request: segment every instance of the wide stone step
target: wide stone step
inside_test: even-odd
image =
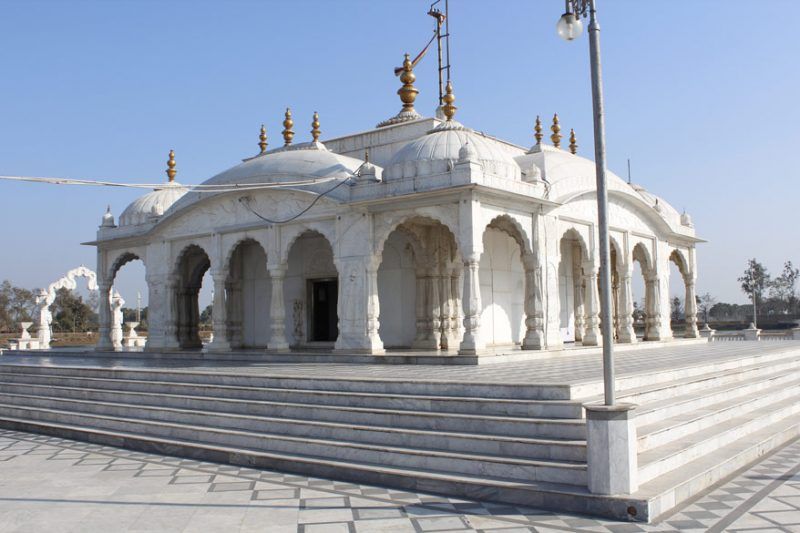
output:
[[[638,440],[640,453],[679,439],[685,436],[745,414],[762,407],[800,394],[800,380],[796,375],[793,381],[780,385],[766,393],[761,390],[757,390],[742,396],[735,396],[708,406],[660,420],[642,427],[638,428]]]
[[[173,394],[249,400],[272,401],[316,405],[351,407],[363,407],[399,410],[542,418],[582,418],[582,403],[574,400],[550,400],[504,399],[377,393],[356,393],[307,389],[292,389],[215,385],[200,385],[191,383],[88,377],[77,377],[57,374],[47,375],[24,373],[4,373],[0,365],[0,379],[5,383],[10,383],[58,386],[163,394]]]
[[[656,399],[671,397],[668,392],[677,384],[682,384],[684,388],[694,386],[702,388],[708,385],[709,379],[716,378],[736,380],[738,375],[749,369],[770,368],[786,363],[790,365],[796,364],[799,359],[797,345],[789,342],[784,349],[765,352],[748,353],[726,359],[706,362],[699,361],[695,365],[678,367],[655,372],[644,372],[627,375],[617,376],[618,397],[629,396],[625,401],[640,404]],[[594,394],[576,394],[574,398],[592,399],[601,398],[601,388]],[[664,394],[663,396],[648,398],[635,397],[636,391]],[[602,382],[598,385],[602,388]],[[683,393],[679,391],[675,395]]]
[[[635,500],[647,501],[650,520],[655,520],[678,505],[700,494],[711,486],[759,459],[765,454],[800,436],[800,416],[789,416],[758,430],[738,438],[732,442],[696,459],[640,485],[639,490],[630,497]]]
[[[681,438],[638,454],[639,468],[639,482],[643,484],[659,476],[683,466],[706,455],[715,454],[717,450],[767,426],[789,417],[795,417],[800,411],[800,396],[794,395],[730,418],[719,423],[685,435]]]
[[[67,424],[135,434],[143,436],[191,441],[299,456],[358,462],[365,464],[380,465],[501,478],[520,481],[544,481],[582,486],[586,484],[586,464],[578,463],[538,461],[504,457],[371,445],[353,442],[291,437],[274,433],[226,429],[182,423],[104,415],[53,408],[42,408],[0,403],[0,409],[5,417],[51,423]]]
[[[719,404],[758,393],[775,391],[800,379],[800,369],[784,370],[776,373],[765,375],[759,375],[753,378],[702,390],[675,397],[667,401],[660,401],[638,406],[636,421],[640,435],[652,432],[650,428],[653,424],[663,423],[668,419],[675,417],[685,416],[710,409]]]
[[[182,408],[198,413],[205,409],[214,409],[216,405],[248,407],[254,420],[263,417],[265,423],[275,423],[286,418],[412,429],[432,430],[532,438],[552,438],[566,440],[585,440],[585,424],[583,420],[565,419],[543,419],[470,415],[382,410],[358,408],[344,408],[263,402],[240,402],[202,398],[172,397],[173,401],[180,403]],[[118,398],[126,394],[131,398],[156,403],[158,399],[152,395],[136,393],[119,393]],[[15,403],[20,400],[10,399],[20,395],[8,394],[0,390],[0,400]],[[132,409],[143,409],[144,405],[132,404]],[[78,405],[80,400],[62,399]],[[83,403],[89,406],[100,402],[89,401]],[[108,403],[108,410],[117,403]],[[111,401],[116,402],[115,395],[111,394]],[[33,401],[37,396],[26,396]],[[47,398],[51,402],[57,398]],[[202,413],[210,416],[214,413]],[[101,391],[95,395],[102,396]]]
[[[49,387],[0,383],[0,399],[18,405],[35,405],[40,407],[61,406],[76,411],[149,418],[168,421],[186,421],[190,419],[198,424],[235,429],[267,428],[270,432],[299,437],[345,440],[370,444],[407,447],[547,460],[586,461],[586,445],[584,440],[542,439],[431,430],[420,430],[387,426],[331,422],[305,418],[266,417],[260,402],[199,397],[114,392],[92,389],[78,389],[53,386]],[[61,400],[76,400],[66,404]]]
[[[107,430],[60,422],[42,422],[23,417],[15,417],[3,412],[0,416],[0,427],[21,431],[27,431],[148,452],[264,469],[270,469],[367,484],[375,484],[411,491],[445,494],[471,499],[529,506],[560,511],[594,515],[623,520],[632,519],[631,508],[637,520],[648,520],[648,502],[628,497],[591,495],[585,487],[539,481],[517,481],[416,469],[367,464],[357,461],[344,461],[244,449],[229,445],[214,445],[195,441],[142,435],[134,433]]]
[[[753,364],[738,366],[730,364],[726,365],[734,368],[720,369],[684,377],[679,376],[683,371],[667,372],[661,373],[660,381],[655,382],[619,392],[618,398],[623,401],[643,406],[647,404],[664,401],[671,401],[675,398],[698,391],[704,391],[729,384],[735,384],[761,376],[770,375],[780,371],[785,371],[789,372],[800,368],[800,359],[796,351],[789,356],[783,355],[777,359],[775,355],[770,356],[767,361],[759,360]],[[664,381],[664,377],[673,377]]]
[[[269,368],[258,368],[258,373],[248,374],[241,372],[213,371],[213,367],[205,366],[202,370],[174,370],[167,367],[157,369],[104,368],[100,367],[59,365],[54,367],[3,363],[0,359],[0,374],[15,373],[136,380],[188,383],[206,385],[219,385],[364,393],[459,397],[494,399],[570,400],[572,396],[571,386],[566,384],[507,383],[497,382],[475,382],[419,379],[411,380],[380,378],[311,376],[305,375],[289,376],[269,375]]]

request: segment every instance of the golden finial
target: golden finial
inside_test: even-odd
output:
[[[455,96],[453,92],[453,88],[452,83],[448,80],[446,87],[446,93],[443,97],[444,106],[443,107],[443,111],[448,121],[452,120],[452,119],[455,114],[457,107],[452,104],[455,100]]]
[[[402,68],[402,72],[400,75],[400,79],[403,85],[397,92],[403,104],[403,110],[409,112],[414,112],[414,102],[419,92],[413,84],[416,79],[416,77],[413,72],[413,64],[408,53],[405,56]]]
[[[553,144],[556,148],[560,148],[560,144],[562,136],[560,132],[561,130],[557,113],[553,116],[553,123],[551,127],[552,134],[550,137]]]
[[[367,149],[365,149],[364,158],[365,163],[369,163],[369,150]]]
[[[292,128],[294,124],[293,122],[290,108],[287,108],[285,114],[285,118],[283,122],[284,129],[282,133],[285,141],[285,146],[290,145],[294,136],[294,132]]]
[[[260,133],[259,137],[260,141],[258,145],[260,148],[260,153],[265,153],[268,145],[267,140],[266,130],[263,124],[261,126]]]
[[[170,150],[168,162],[167,161],[168,168],[166,171],[170,183],[173,182],[177,172],[175,169],[176,165],[175,156],[174,150]]]
[[[321,133],[320,128],[319,116],[317,112],[314,112],[312,124],[312,128],[311,133],[313,142],[317,142],[319,138]]]
[[[543,130],[541,121],[540,116],[537,115],[534,129],[535,133],[536,145],[540,145],[543,137],[542,130]]]
[[[574,130],[571,127],[569,140],[570,142],[569,146],[569,150],[572,154],[576,154],[578,146]]]

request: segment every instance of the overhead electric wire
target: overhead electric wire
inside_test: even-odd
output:
[[[240,184],[235,183],[215,184],[203,184],[191,185],[163,183],[152,184],[144,183],[124,183],[101,180],[89,180],[66,178],[31,177],[19,176],[0,176],[0,180],[39,183],[57,185],[98,186],[143,189],[163,189],[171,187],[181,188],[196,192],[227,192],[253,190],[273,188],[307,186],[330,182],[339,178],[334,177],[320,178],[308,175],[308,179],[295,181],[246,183]]]
[[[246,209],[259,218],[264,221],[271,224],[281,224],[290,222],[298,218],[307,212],[324,196],[329,194],[342,185],[348,182],[350,178],[348,178],[338,183],[326,191],[321,193],[312,201],[310,205],[305,208],[297,214],[284,220],[274,220],[263,216],[254,210],[249,204],[249,197],[241,197],[239,200]]]
[[[317,195],[308,206],[295,215],[284,220],[274,220],[260,214],[249,205],[249,197],[245,196],[239,198],[239,202],[249,211],[257,217],[270,224],[283,224],[295,220],[313,208],[321,198],[331,193],[339,187],[350,181],[351,175],[343,178],[334,177],[322,178],[310,176],[310,179],[297,181],[246,183],[242,184],[230,183],[216,185],[212,184],[186,185],[168,183],[164,184],[123,183],[99,180],[86,180],[67,178],[56,178],[9,176],[0,176],[0,180],[40,183],[58,185],[99,186],[145,189],[163,189],[171,187],[185,189],[189,192],[208,193],[243,192],[258,190],[282,188],[290,188],[316,185],[340,179],[339,183]],[[296,176],[309,176],[301,174],[292,174]]]

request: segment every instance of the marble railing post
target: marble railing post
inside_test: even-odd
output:
[[[468,255],[464,262],[464,297],[463,301],[464,315],[463,323],[465,332],[459,350],[460,354],[476,354],[485,349],[485,344],[480,333],[480,315],[482,310],[481,301],[479,271],[479,254]]]
[[[522,343],[522,350],[540,350],[544,348],[544,323],[542,299],[542,284],[541,267],[536,262],[532,255],[528,254],[523,258],[524,276],[524,305],[526,333]]]
[[[586,322],[585,329],[582,340],[582,344],[588,346],[595,346],[600,344],[601,338],[601,334],[599,326],[599,303],[598,280],[598,274],[597,269],[590,263],[584,266],[585,276],[585,306]]]
[[[112,285],[110,281],[103,280],[98,283],[98,307],[99,330],[98,341],[95,349],[99,351],[113,350],[113,346],[111,338],[112,319],[111,304],[111,291]]]
[[[686,325],[685,338],[699,338],[699,331],[697,325],[697,306],[695,290],[695,283],[694,279],[688,279],[685,284],[685,319]]]
[[[618,312],[618,342],[623,343],[635,343],[637,340],[633,324],[633,309],[632,276],[632,272],[627,270],[621,274],[619,295]]]
[[[366,272],[367,279],[366,282],[367,295],[366,312],[366,335],[367,337],[366,348],[373,355],[385,353],[383,343],[379,333],[380,323],[380,304],[378,284],[378,273],[380,262],[380,258],[376,258],[368,261]]]
[[[223,272],[214,272],[212,276],[214,287],[214,295],[212,305],[212,317],[213,341],[205,347],[205,351],[216,352],[230,351],[231,347],[227,338],[227,307],[225,293],[225,286],[227,274]]]

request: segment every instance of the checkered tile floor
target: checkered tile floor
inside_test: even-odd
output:
[[[800,532],[800,438],[776,452],[653,525],[606,521],[527,508],[469,501],[423,494],[156,455],[38,435],[0,430],[0,532],[63,531],[248,531],[317,533],[488,531],[510,533],[518,531],[589,531],[622,533],[642,531],[667,531]]]

